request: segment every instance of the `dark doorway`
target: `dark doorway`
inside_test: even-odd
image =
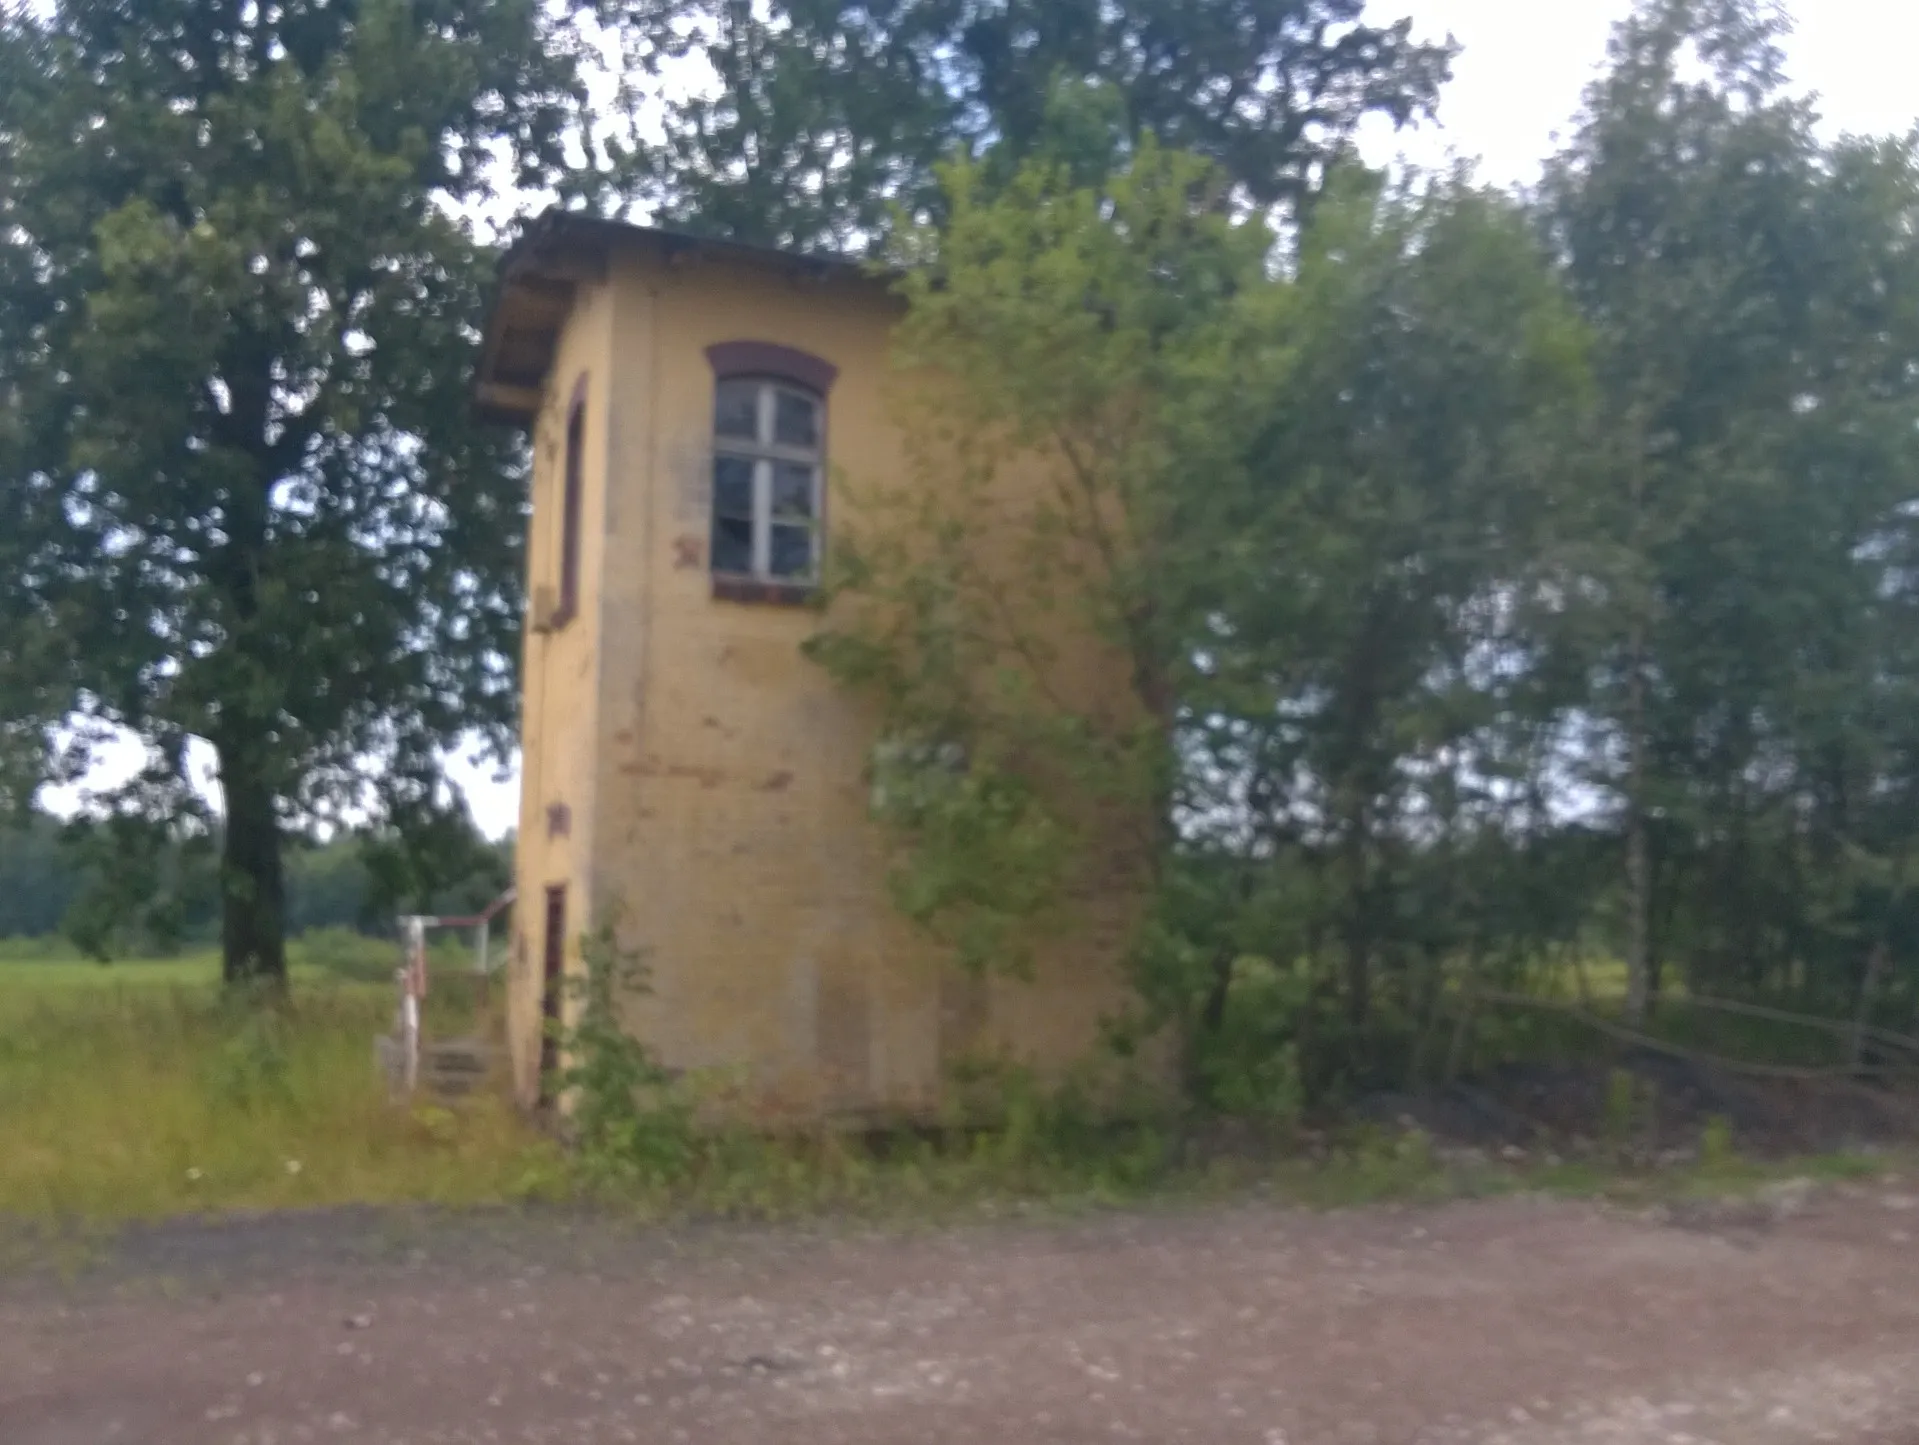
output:
[[[560,1058],[558,1031],[561,1025],[567,931],[567,890],[565,885],[553,885],[546,888],[546,898],[543,947],[542,1038],[540,1058],[540,1097],[542,1104],[551,1101]]]

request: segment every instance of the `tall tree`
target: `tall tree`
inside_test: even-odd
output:
[[[1600,600],[1584,774],[1615,804],[1631,1016],[1645,1013],[1663,959],[1677,957],[1723,986],[1756,987],[1769,971],[1833,977],[1818,961],[1850,923],[1851,863],[1880,849],[1864,832],[1872,800],[1889,794],[1888,692],[1909,677],[1886,559],[1911,529],[1919,369],[1919,254],[1911,235],[1919,177],[1911,144],[1820,143],[1811,106],[1787,94],[1780,65],[1784,20],[1756,0],[1649,0],[1615,33],[1609,71],[1592,89],[1579,133],[1549,168],[1542,207],[1573,293],[1593,327],[1607,441],[1592,496],[1601,551],[1587,594]],[[1856,939],[1840,948],[1859,962],[1871,945]]]
[[[1022,930],[1094,872],[1151,882],[1171,823],[1171,735],[1181,686],[1185,595],[1208,562],[1176,519],[1191,506],[1190,478],[1228,464],[1235,389],[1256,314],[1271,295],[1263,270],[1273,237],[1260,221],[1223,215],[1216,168],[1147,141],[1124,169],[1084,185],[1057,159],[1031,160],[996,187],[970,162],[947,170],[949,223],[900,238],[911,310],[897,337],[902,376],[897,405],[913,465],[898,483],[860,482],[835,546],[837,591],[846,601],[810,650],[841,679],[878,695],[885,731],[906,750],[875,757],[879,787],[912,846],[898,881],[909,914],[945,933],[974,964],[1023,956]],[[1089,675],[1082,665],[1089,635],[1110,648],[1111,667]],[[1008,492],[1006,476],[1019,468],[1042,484]]]
[[[1457,883],[1474,849],[1518,879],[1526,827],[1537,827],[1538,753],[1563,687],[1529,645],[1565,481],[1552,465],[1558,431],[1580,420],[1583,335],[1520,208],[1449,178],[1400,192],[1352,172],[1314,210],[1292,275],[1271,274],[1269,229],[1221,214],[1222,175],[1203,159],[1146,144],[1118,171],[1085,185],[1059,160],[1030,161],[999,187],[980,185],[978,166],[949,171],[951,222],[913,251],[901,351],[919,382],[902,414],[915,467],[887,511],[862,492],[836,535],[840,588],[814,655],[880,700],[888,729],[920,747],[876,756],[876,779],[905,838],[907,911],[992,960],[1088,878],[1130,877],[1160,905],[1136,952],[1146,997],[1190,1036],[1189,1071],[1201,1083],[1241,955],[1304,971],[1336,1005],[1338,1035],[1308,1044],[1318,1085],[1345,1071],[1374,1022],[1377,977],[1434,992],[1436,969],[1480,921]],[[1060,642],[1062,625],[1090,630],[1112,647],[1112,666],[1091,672]],[[1015,467],[1050,484],[1011,500],[994,482]]]
[[[1448,966],[1516,939],[1541,941],[1519,902],[1546,811],[1541,805],[1543,746],[1566,686],[1537,640],[1567,539],[1559,532],[1573,480],[1559,464],[1564,436],[1578,433],[1585,391],[1584,329],[1558,289],[1521,209],[1454,176],[1388,187],[1354,174],[1314,210],[1266,364],[1244,379],[1237,398],[1251,418],[1238,468],[1205,484],[1213,498],[1203,543],[1216,587],[1189,645],[1205,658],[1186,696],[1185,872],[1205,885],[1181,910],[1181,935],[1203,941],[1214,968],[1206,1022],[1217,1025],[1236,955],[1261,955],[1301,974],[1304,1000],[1295,1041],[1310,1090],[1407,1062],[1375,1048],[1382,1013],[1404,1021],[1429,1013]]]
[[[440,746],[467,728],[509,736],[523,464],[514,443],[471,422],[466,391],[489,259],[457,212],[504,180],[543,181],[560,167],[565,127],[579,100],[571,24],[538,0],[59,0],[48,9],[10,7],[0,25],[0,616],[0,689],[11,726],[28,717],[50,744],[128,728],[147,744],[150,766],[121,810],[150,816],[191,810],[186,743],[201,737],[215,749],[224,815],[220,869],[225,974],[230,981],[284,977],[282,839],[286,829],[372,802],[414,804],[438,790]]]
[[[62,825],[55,819],[30,809],[19,816],[17,826],[0,828],[0,938],[50,936],[60,928],[70,902],[81,885],[77,862],[62,846]]]
[[[1149,995],[1193,1030],[1192,1080],[1217,1099],[1268,1099],[1418,1073],[1455,980],[1497,969],[1509,980],[1618,920],[1632,970],[1631,1011],[1644,1012],[1666,960],[1698,991],[1791,992],[1863,1019],[1895,981],[1919,1004],[1919,911],[1913,889],[1919,761],[1919,139],[1827,142],[1782,84],[1779,17],[1748,0],[1648,0],[1621,29],[1579,131],[1534,198],[1502,197],[1449,177],[1392,188],[1345,167],[1301,218],[1287,267],[1269,265],[1271,235],[1223,199],[1234,181],[1201,159],[1131,142],[1108,85],[1054,86],[1034,156],[955,167],[940,226],[914,229],[903,353],[941,381],[905,422],[917,449],[898,545],[850,508],[837,556],[854,565],[816,654],[882,699],[910,746],[875,757],[881,803],[906,834],[908,909],[1006,957],[1002,939],[1072,887],[1062,855],[1101,867],[1113,830],[1082,804],[1096,786],[1154,814],[1157,907],[1134,952]],[[1087,702],[1045,643],[1061,617],[1090,619],[1128,660],[1099,677],[1132,684],[1126,708]],[[1058,481],[1040,504],[1009,510],[979,488],[1014,462]]]
[[[732,0],[627,0],[624,28],[636,72],[652,78],[701,66],[709,83],[664,102],[661,135],[628,151],[617,170],[622,188],[664,221],[765,243],[856,249],[880,244],[895,205],[922,214],[939,208],[934,165],[957,150],[975,156],[993,147],[1015,161],[1042,149],[1058,118],[1049,101],[1059,86],[1108,88],[1125,138],[1150,131],[1163,143],[1208,157],[1225,169],[1245,202],[1262,209],[1296,201],[1317,187],[1364,117],[1378,113],[1401,125],[1430,114],[1449,71],[1453,46],[1415,43],[1409,21],[1368,24],[1363,0],[884,0],[778,0],[767,6]]]

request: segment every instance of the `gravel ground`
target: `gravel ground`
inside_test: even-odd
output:
[[[913,1233],[727,1228],[632,1229],[581,1217],[332,1214],[168,1227],[119,1239],[77,1279],[15,1269],[0,1282],[0,1442],[9,1445],[280,1445],[290,1442],[722,1442],[726,1445],[953,1445],[1140,1441],[1267,1445],[1702,1445],[1919,1444],[1919,1198],[1894,1182],[1808,1196],[1786,1190],[1762,1208],[1632,1218],[1578,1203],[1514,1200],[1314,1215],[1255,1203]]]

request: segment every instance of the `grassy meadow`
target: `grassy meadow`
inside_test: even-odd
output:
[[[528,1126],[502,1097],[482,1097],[457,1108],[394,1106],[374,1065],[374,1038],[391,1026],[393,986],[368,980],[397,961],[391,944],[363,946],[353,966],[342,966],[338,938],[293,949],[293,986],[286,1004],[263,1011],[222,998],[217,955],[209,951],[161,960],[97,964],[37,943],[0,947],[0,1218],[140,1218],[219,1210],[398,1202],[474,1203],[536,1194],[555,1188],[562,1166],[557,1150]],[[483,1010],[464,980],[447,979],[430,1000],[428,1031],[447,1036],[491,1029],[498,1000]]]
[[[1568,1193],[1743,1189],[1786,1171],[1850,1173],[1882,1166],[1850,1157],[1751,1164],[1722,1146],[1702,1149],[1696,1166],[1650,1179],[1602,1161],[1456,1164],[1441,1157],[1421,1134],[1367,1131],[1308,1149],[1186,1160],[1176,1131],[1090,1129],[1037,1096],[1010,1094],[1004,1125],[942,1142],[911,1136],[862,1143],[833,1136],[776,1141],[737,1133],[695,1141],[669,1132],[654,1141],[676,1161],[663,1177],[606,1170],[589,1153],[571,1159],[496,1093],[450,1106],[394,1103],[374,1064],[374,1041],[392,1022],[394,946],[331,930],[294,941],[286,1002],[261,1009],[224,997],[214,952],[100,965],[43,942],[0,942],[0,1220],[89,1223],[231,1211],[364,1204],[472,1205],[573,1195],[608,1197],[643,1212],[763,1217],[820,1211],[924,1214],[1017,1202],[1116,1202],[1148,1192],[1264,1188],[1308,1206],[1536,1188]],[[441,945],[427,1013],[429,1037],[499,1036],[501,997],[480,999],[457,946]],[[1550,1014],[1519,1013],[1498,1021],[1497,1051],[1519,1057],[1565,1058],[1593,1047],[1582,1027]]]

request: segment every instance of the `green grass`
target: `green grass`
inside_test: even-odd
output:
[[[192,985],[216,983],[222,975],[218,948],[211,946],[188,947],[168,957],[120,959],[105,963],[82,956],[68,941],[57,937],[0,939],[0,980],[35,981],[32,973],[13,974],[12,970],[38,967],[45,971],[40,981],[51,983],[95,982],[106,979]],[[333,977],[362,982],[385,982],[401,961],[398,944],[343,928],[314,929],[289,940],[287,950],[293,980]],[[456,973],[471,966],[472,954],[463,940],[442,932],[429,937],[430,957],[435,973]]]
[[[310,959],[296,962],[289,1002],[266,1012],[223,999],[211,953],[105,966],[12,949],[0,955],[0,1220],[96,1223],[226,1210],[424,1202],[457,1206],[575,1195],[586,1189],[581,1172],[502,1097],[488,1096],[456,1109],[391,1103],[373,1065],[373,1039],[388,1028],[393,1002],[390,983],[357,982]],[[879,1147],[833,1135],[775,1141],[743,1134],[708,1138],[691,1147],[685,1173],[603,1202],[657,1217],[697,1215],[763,1218],[826,1212],[933,1220],[1011,1207],[1069,1209],[1160,1199],[1230,1196],[1254,1187],[1310,1208],[1533,1191],[1632,1200],[1743,1192],[1784,1176],[1842,1179],[1878,1172],[1894,1161],[1846,1156],[1757,1164],[1719,1146],[1692,1168],[1638,1172],[1606,1162],[1446,1164],[1420,1135],[1360,1130],[1316,1158],[1228,1158],[1203,1167],[1181,1164],[1173,1130],[1090,1128],[1029,1097],[1001,1129],[937,1138],[894,1136]],[[429,1033],[445,1036],[498,1029],[498,995],[484,1008],[449,974],[430,998]]]
[[[374,1067],[373,1040],[389,1026],[394,1001],[387,985],[336,982],[314,970],[296,968],[289,1002],[265,1011],[222,999],[212,957],[189,957],[104,966],[70,960],[0,963],[0,1216],[45,1219],[123,1219],[220,1210],[398,1202],[479,1203],[556,1190],[565,1172],[557,1150],[531,1129],[502,1097],[483,1097],[458,1109],[395,1107]],[[445,989],[428,1018],[444,1034],[485,1025],[458,990]]]
[[[1343,1208],[1390,1201],[1435,1201],[1531,1193],[1642,1206],[1679,1200],[1738,1198],[1786,1180],[1809,1180],[1818,1185],[1841,1184],[1913,1169],[1910,1153],[1862,1154],[1843,1152],[1765,1160],[1730,1154],[1662,1168],[1634,1168],[1600,1157],[1552,1161],[1537,1157],[1516,1163],[1493,1161],[1464,1166],[1442,1163],[1418,1134],[1395,1136],[1365,1132],[1315,1161],[1287,1161],[1273,1169],[1260,1181],[1282,1198],[1313,1208]]]
[[[211,992],[219,985],[220,969],[217,956],[192,954],[166,959],[125,961],[103,964],[86,960],[0,961],[0,1019],[11,1006],[32,1005],[49,997],[121,990],[136,992],[179,990]],[[323,970],[297,963],[290,967],[290,979],[295,988],[327,985],[335,980]]]

